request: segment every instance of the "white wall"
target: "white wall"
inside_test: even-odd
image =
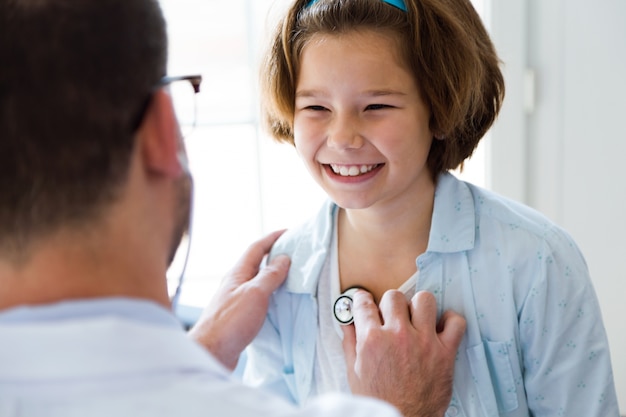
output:
[[[492,131],[491,165],[492,189],[523,201],[545,213],[571,233],[585,254],[603,313],[611,350],[617,390],[622,413],[626,415],[626,268],[621,262],[626,259],[626,174],[623,162],[626,155],[626,0],[512,0],[505,2],[492,0],[491,24],[494,40],[505,64],[508,91],[502,116]],[[525,69],[531,69],[535,76],[534,90],[528,92],[524,87]],[[535,97],[534,107],[525,111],[525,101],[532,93]]]

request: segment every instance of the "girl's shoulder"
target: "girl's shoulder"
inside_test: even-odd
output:
[[[561,226],[541,212],[527,205],[486,189],[465,183],[472,194],[474,202],[477,231],[482,239],[501,240],[503,244],[516,243],[521,248],[534,248],[538,251],[544,251],[552,253],[559,253],[564,256],[584,259],[578,245],[570,234]]]
[[[529,244],[533,241],[537,243],[541,242],[549,246],[562,246],[575,247],[576,245],[570,235],[562,227],[542,213],[527,205],[487,189],[461,180],[450,174],[440,176],[436,198],[435,209],[440,217],[438,221],[444,228],[446,224],[463,224],[466,231],[472,234],[477,238],[483,238],[509,240],[528,240]]]
[[[299,251],[311,251],[321,247],[328,247],[332,234],[334,217],[338,207],[331,201],[327,199],[316,214],[305,221],[297,225],[286,230],[284,234],[276,241],[270,253],[271,256],[278,254],[286,254],[291,255]]]
[[[326,201],[315,216],[303,223],[286,231],[277,241],[270,252],[269,258],[281,254],[287,255],[291,260],[291,265],[283,289],[286,293],[311,294],[315,292],[321,269],[330,251],[335,214],[338,207],[330,201]]]

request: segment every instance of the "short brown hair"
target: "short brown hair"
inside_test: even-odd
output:
[[[320,0],[308,7],[309,0],[296,0],[278,24],[262,62],[260,74],[262,117],[270,133],[276,140],[294,144],[293,126],[296,84],[301,52],[313,35],[340,33],[365,29],[391,32],[398,37],[406,62],[412,70],[423,97],[431,109],[430,129],[442,140],[434,140],[428,158],[428,165],[434,176],[443,171],[456,168],[468,158],[498,115],[504,95],[504,81],[495,49],[481,20],[469,0],[405,0],[407,13],[380,0]]]
[[[164,19],[157,0],[0,0],[0,143],[0,251],[5,255],[9,252],[19,253],[34,238],[53,231],[65,224],[82,224],[100,212],[102,207],[113,200],[120,185],[126,178],[140,114],[153,88],[166,72],[167,40]]]

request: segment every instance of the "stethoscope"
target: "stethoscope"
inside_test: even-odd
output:
[[[188,177],[190,192],[189,222],[186,230],[181,240],[186,237],[187,239],[182,268],[178,277],[177,278],[177,282],[174,293],[170,298],[172,309],[175,313],[177,311],[180,295],[189,259],[193,226],[194,204],[194,183],[193,178],[189,169],[187,158],[184,154],[180,153],[178,155],[182,168]]]
[[[354,320],[353,313],[353,297],[357,290],[365,290],[365,288],[358,286],[353,286],[344,291],[335,301],[333,307],[333,313],[335,318],[339,324],[343,325],[347,325],[351,324]]]

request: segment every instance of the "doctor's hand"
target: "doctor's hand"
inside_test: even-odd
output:
[[[436,321],[437,311],[435,297],[426,291],[418,292],[408,304],[403,293],[393,290],[385,292],[378,308],[367,291],[358,291],[353,298],[354,325],[344,326],[344,337],[343,346],[347,364],[349,383],[353,393],[376,397],[387,401],[394,405],[407,417],[443,416],[451,399],[455,357],[465,330],[465,319],[451,310],[443,314],[438,325]]]
[[[267,312],[270,294],[285,281],[290,263],[290,259],[283,255],[275,256],[270,263],[260,270],[259,266],[277,239],[285,231],[276,231],[251,244],[236,265],[224,279],[210,303],[205,309],[200,319],[189,331],[189,335],[207,349],[229,369],[234,370],[241,353],[257,334],[264,322]]]

